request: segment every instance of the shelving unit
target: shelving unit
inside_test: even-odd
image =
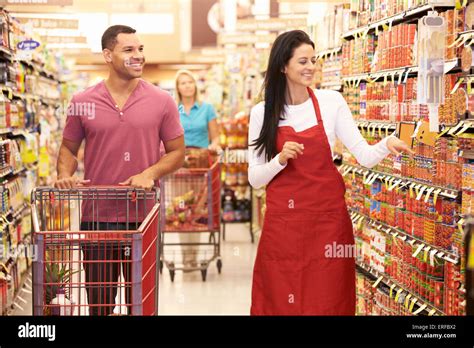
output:
[[[9,295],[4,299],[4,293],[0,292],[0,315],[8,314],[13,306],[17,304],[17,296],[24,283],[27,270],[31,263],[31,228],[30,217],[31,211],[28,203],[30,198],[30,189],[39,184],[40,168],[50,167],[52,163],[40,156],[39,140],[40,134],[40,122],[47,123],[47,119],[40,118],[46,110],[54,110],[54,117],[60,116],[62,101],[59,90],[60,85],[64,83],[58,73],[50,71],[37,62],[19,58],[16,53],[8,47],[0,46],[0,61],[7,66],[13,65],[15,70],[7,70],[4,83],[0,83],[0,90],[6,103],[16,102],[23,106],[22,113],[18,112],[17,117],[26,117],[19,120],[18,125],[12,121],[12,127],[0,128],[0,135],[2,142],[8,142],[10,147],[1,149],[2,153],[2,160],[6,165],[0,174],[0,188],[3,208],[0,217],[0,248],[5,252],[1,253],[0,264],[6,265],[0,272],[6,271],[8,275],[2,273],[0,277],[0,288],[7,289],[8,294],[13,294],[13,299]],[[10,32],[7,43],[12,47],[22,38],[15,36],[21,34]],[[4,117],[10,117],[8,110],[0,100],[0,114]],[[46,175],[41,178],[43,184],[48,184],[52,177]],[[49,85],[59,89],[50,94]],[[26,80],[31,74],[33,78],[28,86]],[[37,88],[41,82],[42,88]],[[16,66],[22,69],[17,71]],[[57,95],[59,98],[50,98]],[[13,147],[17,152],[13,153]]]
[[[341,74],[341,84],[355,117],[357,126],[363,135],[372,143],[390,135],[393,131],[398,130],[400,121],[417,125],[422,119],[423,114],[419,114],[413,119],[399,119],[400,114],[377,115],[379,120],[369,118],[368,106],[370,101],[373,108],[384,103],[390,103],[391,99],[384,96],[368,100],[366,88],[375,83],[385,87],[388,82],[395,86],[406,84],[408,80],[418,77],[418,66],[412,65],[380,70],[375,70],[378,66],[372,63],[368,69],[365,61],[356,66],[355,71],[371,71],[370,72],[347,75]],[[356,159],[351,159],[351,155],[345,152],[342,156],[342,162],[338,169],[345,180],[352,180],[357,176],[359,180],[351,182],[371,187],[376,181],[385,186],[388,191],[400,189],[416,193],[415,197],[419,200],[436,202],[437,197],[458,204],[463,198],[463,189],[452,186],[435,185],[431,182],[412,177],[405,177],[399,174],[392,174],[385,171],[391,160],[382,165],[380,170],[370,169],[354,164]],[[434,10],[441,12],[454,9],[454,1],[443,1],[423,4],[394,15],[354,28],[342,34],[342,53],[338,50],[320,52],[316,56],[323,60],[338,54],[347,54],[348,41],[363,42],[369,35],[374,42],[370,41],[376,48],[380,33],[390,32],[394,26],[407,23],[417,24],[418,19]],[[361,208],[349,207],[350,216],[355,228],[368,228],[378,232],[388,240],[397,239],[410,247],[431,250],[436,259],[458,268],[462,266],[463,255],[440,247],[395,226],[391,226],[370,216],[363,214]],[[414,293],[411,289],[403,286],[387,274],[379,272],[361,260],[357,260],[357,269],[372,282],[374,288],[378,288],[392,300],[406,307],[407,313],[431,315],[452,315],[453,308],[448,306],[449,312],[443,311]],[[442,124],[437,139],[444,137],[455,138],[463,134],[473,133],[474,127],[474,120],[461,117],[455,124]],[[455,58],[445,61],[444,70],[446,75],[461,74],[452,90],[447,92],[453,94],[460,85],[471,83],[471,76],[461,71],[461,59],[457,54]],[[454,34],[455,41],[452,45],[457,46],[464,42],[469,45],[474,43],[474,29]],[[467,217],[457,214],[455,222],[456,230],[462,231]],[[474,150],[459,151],[458,158],[474,159]],[[350,44],[350,51],[360,49],[356,44]],[[353,110],[363,104],[366,111]],[[370,204],[376,200],[374,197],[367,197]],[[321,88],[326,88],[324,79],[320,84]],[[407,97],[406,101],[407,105],[411,103],[411,99]],[[378,93],[378,89],[371,88],[373,93]],[[344,71],[354,71],[352,66]],[[450,292],[449,296],[459,296]],[[359,89],[363,82],[364,90]],[[357,206],[364,203],[359,200]],[[392,49],[391,45],[383,48]],[[386,2],[386,12],[389,5]],[[406,114],[411,117],[411,112]],[[411,299],[407,303],[406,298]]]

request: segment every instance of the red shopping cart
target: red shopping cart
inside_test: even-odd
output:
[[[148,191],[127,187],[102,187],[83,187],[66,190],[46,187],[35,188],[32,193],[33,238],[36,251],[36,258],[33,262],[33,315],[157,315],[158,307],[158,285],[157,262],[160,258],[159,235],[159,215],[158,190]]]
[[[191,271],[201,271],[202,280],[206,281],[208,268],[212,261],[216,260],[217,269],[221,274],[222,264],[220,252],[221,235],[220,230],[220,164],[217,156],[209,156],[209,168],[183,168],[176,172],[163,178],[160,183],[162,216],[161,223],[162,234],[160,270],[162,270],[164,263],[169,270],[170,276],[173,282],[176,270]],[[170,241],[165,241],[165,236],[172,234],[184,234],[190,234],[209,235],[206,241],[199,240],[194,242]],[[185,257],[191,254],[197,261],[195,265],[190,265],[184,262]]]

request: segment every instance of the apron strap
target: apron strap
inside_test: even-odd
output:
[[[318,120],[318,125],[322,125],[323,121],[322,120],[321,114],[318,101],[313,91],[309,86],[307,89],[310,96],[312,100],[313,106],[316,114],[317,122]]]

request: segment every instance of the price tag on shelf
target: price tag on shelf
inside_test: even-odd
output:
[[[463,225],[465,221],[464,218],[461,218],[457,223],[459,231],[462,233],[464,232],[464,228]]]
[[[455,134],[455,136],[458,136],[462,134],[467,130],[472,127],[472,123],[470,122],[466,122],[460,131]]]
[[[409,186],[409,190],[410,198],[414,198],[413,189],[413,188],[416,184],[415,183],[411,183]]]
[[[392,298],[393,296],[393,290],[395,289],[396,285],[394,284],[392,284],[390,288],[389,297]]]
[[[428,260],[428,253],[431,248],[432,247],[428,246],[424,248],[424,253],[423,258],[424,262],[427,262]]]
[[[393,182],[395,179],[394,177],[390,177],[388,181],[389,185],[390,185],[388,189],[388,191],[392,191],[393,189]]]
[[[439,252],[435,249],[432,249],[429,254],[430,265],[433,267],[435,266],[434,258],[436,253]]]
[[[412,313],[415,315],[416,315],[422,312],[427,306],[428,305],[424,304],[422,305],[414,312]]]
[[[419,201],[423,195],[424,192],[427,188],[427,186],[422,186],[418,192],[417,193],[416,201],[417,200]]]
[[[405,303],[404,304],[405,308],[409,309],[408,308],[409,304],[409,301],[412,296],[411,294],[408,294],[405,299]]]
[[[432,308],[428,314],[428,316],[432,316],[436,313],[436,309],[434,308]]]
[[[372,178],[375,174],[376,173],[371,172],[367,178],[364,183],[367,184],[369,184]]]
[[[431,194],[434,190],[434,188],[432,187],[428,189],[425,196],[424,202],[427,203],[428,203],[429,199],[429,198]]]
[[[363,222],[365,218],[365,217],[362,216],[360,220],[359,220],[357,224],[357,227],[360,231]]]
[[[462,78],[459,78],[457,82],[454,86],[450,93],[451,95],[455,93],[464,80],[464,77],[460,77]],[[464,41],[465,43],[465,40]]]
[[[436,205],[437,200],[438,196],[441,192],[443,190],[439,189],[436,189],[434,192],[433,201],[433,205]]]
[[[399,299],[401,292],[402,294],[403,289],[401,287],[397,292],[395,296],[395,302],[399,303],[398,302],[398,298]]]
[[[455,133],[464,125],[464,121],[460,121],[459,123],[450,129],[449,128],[448,135],[454,135],[454,133]]]
[[[399,86],[402,82],[403,76],[403,71],[400,71],[399,74],[398,80],[398,84]]]
[[[414,312],[413,311],[414,306],[417,301],[417,299],[413,297],[410,304],[409,309],[410,312]]]
[[[7,94],[8,99],[12,100],[13,98],[13,92],[11,88],[7,88],[7,90],[8,96]]]
[[[383,137],[382,132],[382,128],[383,124],[380,124],[378,127],[378,134],[381,139]]]
[[[380,175],[376,173],[369,182],[370,185],[372,185],[375,181],[378,177],[379,178]]]
[[[425,245],[426,244],[421,243],[423,244],[419,244],[416,250],[412,255],[412,257],[417,257],[417,256],[421,251]]]
[[[374,288],[376,288],[381,281],[382,281],[383,277],[384,276],[380,276],[374,283],[372,286]]]

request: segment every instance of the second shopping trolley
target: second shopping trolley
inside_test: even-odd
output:
[[[187,149],[188,166],[162,179],[160,184],[161,192],[161,205],[162,213],[161,226],[162,230],[161,237],[162,257],[160,268],[164,265],[169,269],[171,280],[174,281],[176,271],[201,271],[202,280],[206,281],[208,268],[212,261],[216,260],[217,269],[221,274],[222,263],[220,251],[221,234],[220,229],[220,165],[217,155],[211,155],[207,150]],[[178,236],[183,233],[190,235],[197,235],[197,240],[192,242],[182,242]],[[185,259],[190,257],[196,262],[188,264]],[[200,160],[204,157],[204,161]]]

